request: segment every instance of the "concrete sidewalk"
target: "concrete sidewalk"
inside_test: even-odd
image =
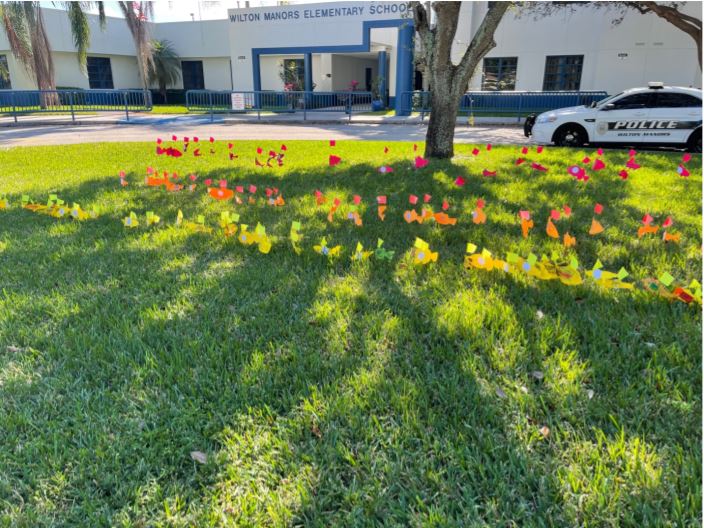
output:
[[[350,116],[340,112],[331,112],[309,111],[305,115],[301,112],[291,113],[262,113],[259,117],[256,113],[242,114],[213,114],[211,119],[211,114],[153,114],[149,112],[139,113],[130,113],[129,120],[124,112],[106,112],[87,114],[77,114],[73,123],[70,114],[57,114],[19,115],[16,122],[13,116],[0,117],[0,127],[21,127],[55,125],[111,125],[115,124],[138,125],[155,125],[174,124],[194,125],[208,123],[249,124],[282,124],[286,123],[305,124],[344,124],[427,125],[428,119],[427,114],[422,120],[420,115],[403,116],[374,114],[354,114]],[[523,120],[515,117],[475,117],[474,125],[521,126]],[[458,125],[468,126],[468,117],[461,117],[456,120]]]
[[[58,124],[43,126],[10,127],[0,128],[0,147],[107,142],[153,141],[158,137],[169,137],[173,134],[180,136],[213,136],[217,139],[244,140],[258,139],[265,140],[326,140],[334,138],[340,140],[410,141],[424,141],[427,127],[419,123],[398,125],[378,124],[342,124],[334,122],[323,124],[303,124],[292,122],[275,124],[216,122],[171,119],[157,122],[146,122],[138,126],[126,126],[122,124],[104,124],[88,121],[81,125],[66,125]],[[522,128],[514,127],[479,126],[470,127],[466,125],[456,127],[455,142],[463,143],[526,144],[529,140],[523,136]]]

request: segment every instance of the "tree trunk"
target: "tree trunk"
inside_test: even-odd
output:
[[[436,83],[435,88],[431,93],[431,110],[426,137],[425,158],[452,158],[454,154],[454,134],[458,110],[459,96],[448,90],[448,86]]]

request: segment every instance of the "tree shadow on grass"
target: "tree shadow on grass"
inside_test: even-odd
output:
[[[15,380],[2,386],[9,441],[24,449],[6,454],[5,474],[23,501],[6,488],[0,494],[14,516],[35,525],[48,524],[49,507],[68,524],[153,522],[282,524],[288,522],[323,524],[443,522],[459,525],[471,517],[490,524],[539,518],[567,525],[576,520],[575,501],[555,474],[571,469],[565,453],[576,454],[594,427],[617,434],[610,417],[658,450],[673,486],[686,488],[668,449],[684,451],[683,472],[691,461],[692,415],[698,412],[677,401],[677,391],[696,401],[699,378],[689,379],[701,320],[685,307],[630,293],[603,294],[594,288],[532,283],[460,269],[464,242],[478,239],[497,252],[518,235],[517,226],[500,222],[480,228],[463,222],[455,228],[404,224],[398,204],[383,224],[373,219],[373,207],[367,203],[364,229],[353,228],[342,209],[331,226],[324,219],[328,208],[316,210],[312,193],[323,174],[299,171],[286,178],[288,205],[281,211],[261,205],[242,209],[243,220],[262,223],[280,237],[294,218],[311,217],[304,229],[306,253],[297,258],[282,239],[267,256],[220,237],[173,230],[125,231],[113,215],[76,226],[14,210],[3,230],[3,262],[15,272],[7,281],[0,336],[7,347],[1,371]],[[309,249],[323,234],[350,250],[358,239],[372,247],[379,236],[401,254],[420,235],[441,251],[440,269],[414,270],[404,260],[357,267],[344,260],[331,266]],[[212,222],[224,204],[148,191],[141,196],[129,192],[117,206],[118,217],[138,204],[166,217],[185,207],[190,217],[203,206]],[[399,205],[409,193],[431,192],[436,204],[459,167],[449,165],[432,179],[411,171],[392,183]],[[367,165],[325,180],[340,195],[373,194],[380,183],[362,180],[375,169]],[[60,192],[88,204],[114,191],[98,181]],[[673,500],[659,483],[648,497],[671,509]],[[625,505],[632,519],[643,519],[636,488]],[[207,452],[212,460],[202,469],[188,458],[192,449]],[[664,433],[668,412],[677,415],[669,440]],[[476,194],[493,192],[489,183],[479,179]],[[553,432],[545,441],[537,429],[548,424]],[[650,357],[641,348],[652,339],[656,346]],[[639,392],[639,376],[646,365],[645,390]],[[458,191],[464,212],[474,205]],[[542,382],[529,374],[536,369],[545,374]],[[588,400],[584,387],[595,390],[595,400]],[[528,242],[549,249],[537,236]],[[46,504],[32,499],[38,494],[48,497]]]

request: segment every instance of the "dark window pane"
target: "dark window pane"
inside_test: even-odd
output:
[[[488,58],[484,59],[484,65],[482,81],[482,90],[489,90],[493,91],[500,90],[515,90],[516,75],[517,67],[517,57],[510,57],[508,58]]]
[[[284,59],[284,84],[291,85],[291,90],[298,91],[304,90],[304,79],[305,73],[304,59]]]
[[[574,56],[550,56],[546,57],[546,61],[543,88],[543,90],[558,91],[576,91],[580,89],[582,68],[583,64],[583,56],[578,55]]]
[[[679,93],[663,93],[657,92],[656,95],[657,98],[654,107],[666,108],[689,107],[702,107],[702,101],[695,97],[687,94]]]
[[[89,81],[89,87],[92,89],[114,89],[110,59],[102,57],[87,57],[87,69]]]
[[[614,102],[614,108],[621,110],[628,109],[635,109],[644,108],[648,107],[651,99],[651,93],[642,93],[624,97]]]
[[[193,90],[204,89],[204,85],[203,66],[202,61],[181,61],[183,82],[184,90]]]
[[[12,88],[10,79],[9,74],[9,70],[8,63],[6,55],[0,55],[0,89],[10,89]]]

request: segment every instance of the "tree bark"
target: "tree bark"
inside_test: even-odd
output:
[[[431,92],[431,109],[426,138],[425,157],[438,158],[452,158],[454,155],[454,133],[458,111],[459,95],[454,94],[451,90],[446,90],[443,85],[435,85],[436,89]]]

